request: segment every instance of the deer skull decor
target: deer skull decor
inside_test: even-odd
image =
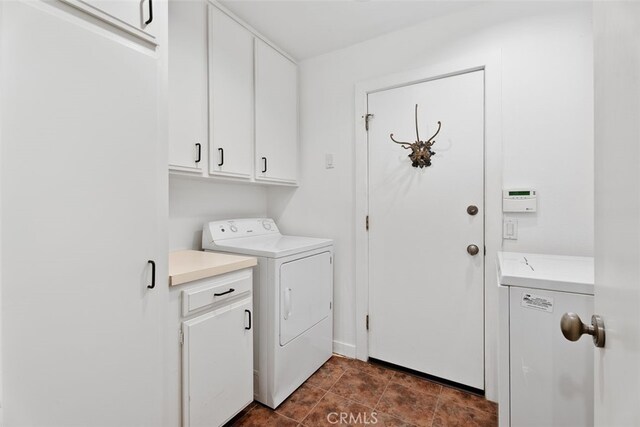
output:
[[[390,134],[391,141],[401,145],[405,149],[410,149],[413,151],[408,156],[412,162],[412,166],[422,168],[427,167],[431,165],[431,157],[435,154],[431,149],[431,148],[435,142],[434,139],[441,129],[441,122],[437,121],[438,128],[434,135],[426,141],[421,141],[419,136],[418,121],[418,104],[415,104],[415,111],[416,141],[413,143],[398,141],[393,137],[393,133]]]

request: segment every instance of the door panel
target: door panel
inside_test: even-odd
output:
[[[369,251],[370,309],[369,356],[480,389],[484,389],[483,310],[484,234],[483,177],[484,87],[482,70],[371,94],[368,99],[368,112],[374,114],[369,131]],[[418,116],[422,141],[428,139],[437,130],[437,121],[442,121],[442,128],[433,147],[432,165],[423,169],[412,167],[407,150],[390,140],[390,132],[399,140],[415,142],[414,104],[419,104]],[[469,255],[466,249],[472,243],[481,249],[476,256]],[[473,217],[466,212],[469,205],[478,206],[478,213]]]
[[[211,174],[251,178],[253,164],[253,144],[254,140],[253,123],[253,86],[254,72],[253,68],[254,54],[253,35],[238,23],[214,6],[209,5],[209,76],[210,94],[209,99],[211,131],[209,170]]]
[[[84,3],[116,19],[125,23],[134,28],[142,30],[149,34],[154,34],[154,29],[156,20],[152,10],[153,5],[151,0],[62,0],[71,4],[78,3]],[[151,22],[147,23],[152,17]]]
[[[326,317],[330,314],[332,273],[331,262],[331,256],[329,251],[283,264],[280,267],[280,345],[285,345],[293,339]]]
[[[252,329],[245,329],[249,325],[247,311],[251,311],[251,299],[246,300],[184,322],[183,369],[183,393],[184,427],[205,427],[222,425],[253,400],[253,352]]]
[[[165,236],[158,225],[162,196],[159,171],[167,169],[163,143],[158,139],[158,70],[156,53],[101,30],[44,2],[2,2],[1,88],[2,134],[2,286],[3,416],[5,425],[36,426],[162,426],[163,353],[162,336],[166,285],[148,289],[151,277],[147,259],[157,261],[159,278],[166,272]]]
[[[169,166],[173,169],[201,172],[206,162],[208,150],[208,105],[207,62],[207,8],[203,1],[170,1],[168,5],[169,9],[169,49],[170,55],[168,76],[169,100]],[[200,161],[198,162],[198,148],[195,144],[200,144]]]
[[[260,40],[256,40],[256,157],[255,172],[257,180],[270,180],[296,182],[297,176],[297,66],[270,46]]]
[[[594,2],[595,156],[595,313],[602,316],[606,331],[605,347],[595,350],[595,426],[636,426],[640,425],[640,332],[640,201],[638,186],[640,180],[640,51],[640,4],[636,2]]]

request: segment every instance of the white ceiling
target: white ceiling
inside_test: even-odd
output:
[[[222,4],[296,59],[304,59],[325,53],[376,37],[430,19],[455,12],[473,6],[478,5],[479,1],[421,1],[391,0],[385,1],[323,0],[220,0]]]

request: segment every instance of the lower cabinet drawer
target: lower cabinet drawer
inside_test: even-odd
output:
[[[187,316],[207,308],[215,307],[219,307],[232,302],[243,296],[251,293],[252,285],[252,270],[248,269],[213,278],[200,280],[201,285],[192,286],[182,292],[183,312],[183,316]]]

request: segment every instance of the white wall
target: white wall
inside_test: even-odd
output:
[[[540,192],[538,214],[520,215],[519,240],[505,243],[506,250],[588,255],[593,251],[593,117],[591,5],[575,3],[497,3],[484,5],[396,32],[341,50],[304,61],[300,64],[301,110],[301,163],[300,189],[274,188],[269,190],[268,210],[285,233],[331,237],[335,240],[334,334],[338,350],[351,353],[355,342],[354,223],[354,84],[364,80],[462,58],[473,53],[494,50],[502,50],[503,176],[505,186],[533,186]],[[496,301],[493,283],[487,283],[487,397],[496,399]],[[335,169],[324,169],[325,152],[335,154]],[[487,260],[487,268],[493,268],[494,260]]]
[[[267,212],[267,191],[265,187],[261,186],[233,183],[228,183],[171,175],[169,182],[169,247],[171,251],[183,249],[201,249],[201,236],[203,224],[210,221],[233,218],[254,217],[264,217]]]

